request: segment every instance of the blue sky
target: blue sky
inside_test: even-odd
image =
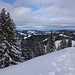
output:
[[[15,22],[16,24],[16,28],[19,30],[29,30],[27,29],[36,30],[44,30],[59,29],[75,29],[75,0],[0,0],[0,11],[2,8],[6,8],[6,10],[10,12],[11,16]]]
[[[12,4],[17,0],[2,0],[3,2]]]

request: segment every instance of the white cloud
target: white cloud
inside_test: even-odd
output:
[[[14,8],[11,4],[3,2],[0,0],[0,9],[1,11],[4,7],[5,8],[9,11],[12,11]]]
[[[51,7],[40,8],[39,10],[35,11],[35,13],[40,14],[51,16],[57,16],[70,17],[75,17],[75,10],[74,9],[70,9],[62,8],[54,6],[49,6]]]
[[[75,0],[16,0],[16,2],[12,5],[8,3],[3,3],[5,2],[0,1],[0,11],[3,7],[10,12],[12,17],[16,23],[18,28],[20,29],[22,28],[29,29],[33,29],[31,28],[37,29],[41,28],[42,29],[47,29],[45,28],[49,29],[50,27],[65,26],[71,26],[69,25],[75,26],[75,9],[74,11],[75,7]],[[14,5],[17,6],[15,9]],[[35,7],[30,7],[30,6],[34,6]],[[54,16],[53,18],[50,16]],[[39,9],[34,8],[36,7]]]
[[[36,7],[41,6],[52,6],[50,5],[54,6],[65,7],[69,8],[72,7],[73,8],[74,7],[75,9],[75,0],[16,0],[14,4],[14,5],[19,6],[21,5],[26,6],[38,6]]]
[[[50,2],[50,0],[16,0],[14,3],[15,6],[33,6],[38,7],[47,6]]]
[[[66,24],[64,23],[68,24],[66,23],[70,24],[74,24],[75,22],[75,18],[74,17],[68,18],[46,18],[43,16],[41,16],[36,13],[34,13],[36,12],[31,10],[33,9],[22,7],[18,7],[20,8],[15,8],[12,13],[12,16],[16,22],[22,24],[31,23],[35,23],[40,25],[40,24],[44,25],[48,24],[47,25],[54,24],[58,25],[56,24]],[[52,14],[56,16],[56,15],[60,16],[61,15],[62,17],[62,14],[65,15],[64,11],[63,13],[62,11],[60,15],[60,13],[57,12],[59,11],[56,11],[57,13],[53,12],[55,13],[52,12],[51,16]],[[47,12],[47,14],[48,14],[48,13]]]

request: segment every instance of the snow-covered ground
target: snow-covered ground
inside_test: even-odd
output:
[[[59,34],[59,36],[69,37],[67,35]]]
[[[23,63],[17,64],[19,65],[11,66],[9,67],[4,69],[0,69],[0,75],[75,75],[75,47],[70,47],[72,48],[66,48],[66,49],[55,52],[42,56],[32,59]]]
[[[57,41],[55,41],[55,44],[57,50],[59,43],[60,45],[61,40]]]
[[[75,41],[72,41],[72,46],[75,46]]]
[[[60,44],[61,40],[59,40],[55,42],[55,45],[57,49],[59,44]],[[75,46],[75,41],[73,39],[72,42],[72,47]]]

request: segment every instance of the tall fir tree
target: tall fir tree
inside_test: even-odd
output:
[[[40,56],[45,54],[44,45],[43,45],[39,42],[35,42],[37,43],[33,43],[35,44],[34,47],[34,51],[35,57]]]
[[[26,40],[25,38],[24,40],[24,36],[21,41],[21,45],[22,53],[22,58],[23,56],[25,61],[26,61],[32,58],[32,52],[29,46],[28,45],[27,41]]]
[[[35,57],[40,56],[45,54],[45,51],[44,46],[41,41],[39,41],[37,37],[36,37],[34,41],[33,48],[33,50]]]
[[[0,62],[0,68],[3,68],[9,66],[11,64],[17,64],[17,62],[21,60],[20,55],[19,57],[19,52],[16,48],[16,33],[15,24],[11,18],[9,12],[6,12],[5,8],[3,8],[0,14],[0,57],[1,55]]]
[[[60,44],[58,44],[57,51],[60,50]]]
[[[62,49],[67,48],[67,42],[65,37],[63,37],[60,43],[60,49]]]
[[[48,39],[47,48],[47,53],[54,52],[55,50],[55,41],[52,31],[51,32]]]
[[[68,41],[68,47],[72,47],[72,41],[70,36],[69,34]]]

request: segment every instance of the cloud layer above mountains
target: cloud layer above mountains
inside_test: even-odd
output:
[[[17,26],[17,29],[31,29],[48,30],[52,28],[52,29],[56,28],[60,28],[59,29],[61,28],[64,29],[66,26],[67,30],[69,28],[74,29],[75,27],[75,0],[16,0],[11,3],[9,2],[6,3],[4,0],[0,0],[0,11],[2,8],[6,8],[6,10],[8,10],[11,14],[11,15],[15,22]]]

